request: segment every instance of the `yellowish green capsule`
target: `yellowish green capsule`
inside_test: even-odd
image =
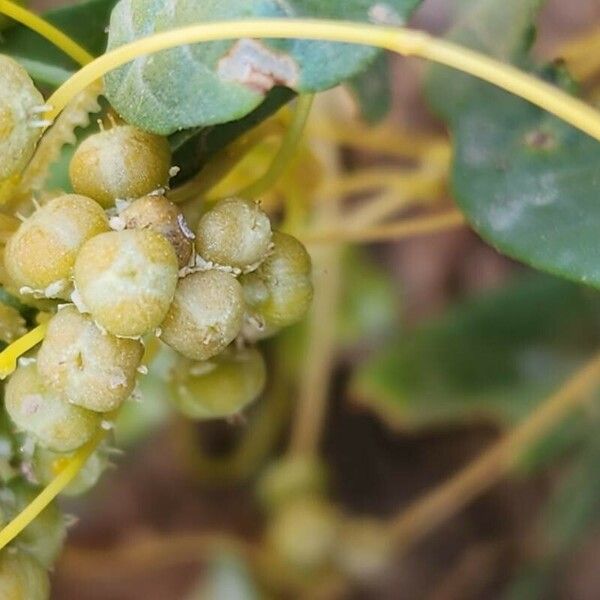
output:
[[[97,412],[108,412],[117,409],[131,394],[135,385],[137,372],[143,353],[143,344],[138,340],[120,338],[108,333],[102,333],[90,317],[79,313],[73,305],[61,309],[50,321],[45,338],[38,353],[37,360],[38,371],[47,386],[58,393],[70,403]]]
[[[107,218],[99,204],[87,197],[70,194],[54,198],[40,208],[20,226],[7,243],[4,255],[4,264],[9,276],[17,286],[51,297],[68,297],[70,290],[70,280],[77,254],[86,241],[109,229]]]
[[[266,378],[266,367],[261,353],[255,348],[240,349],[230,348],[221,354],[203,362],[192,362],[176,365],[173,371],[173,378],[171,385],[173,403],[181,413],[190,418],[197,420],[227,417],[237,414],[257,399],[264,389]]]
[[[198,254],[204,261],[218,265],[226,266],[241,271],[247,271],[254,270],[267,255],[271,242],[271,227],[269,218],[260,208],[259,203],[239,198],[229,198],[221,201],[203,215],[198,224],[196,235],[196,249]]]
[[[132,199],[139,198],[164,187],[168,184],[171,158],[169,143],[166,138],[140,130],[130,125],[118,125],[111,128],[94,134],[85,139],[78,147],[71,160],[69,172],[73,188],[77,193],[89,196],[107,208],[115,204],[116,199]]]
[[[87,310],[98,325],[113,335],[127,337],[138,337],[151,332],[159,326],[165,317],[173,299],[178,280],[178,267],[177,258],[171,245],[162,235],[150,230],[124,230],[104,233],[88,241],[82,248],[76,260],[74,271],[76,294],[74,300],[81,310]]]
[[[43,123],[41,119],[44,111],[44,100],[41,94],[35,87],[31,79],[25,69],[10,57],[0,54],[0,182],[16,174],[20,173],[32,156],[36,145],[41,135]]]
[[[17,369],[9,380],[5,390],[5,407],[11,419],[18,429],[28,434],[43,447],[59,452],[67,452],[75,450],[90,440],[100,425],[101,415],[71,404],[57,393],[49,389],[44,383],[38,372],[36,364],[28,364]]]
[[[210,271],[193,273],[180,280],[169,312],[160,327],[162,340],[185,357],[198,361],[206,360],[222,352],[239,334],[243,322],[244,308],[241,286],[232,274],[211,269]]]
[[[138,199],[131,203],[126,209],[121,212],[117,218],[126,229],[149,229],[163,235],[172,245],[177,257],[180,269],[188,264],[192,254],[194,234],[189,230],[184,217],[177,207],[163,195],[149,195]]]
[[[0,551],[0,597],[4,600],[48,600],[50,596],[50,584],[47,571],[33,558],[24,552],[6,548]]]
[[[300,571],[308,573],[327,567],[333,559],[333,553],[337,540],[339,524],[339,515],[332,505],[316,497],[301,497],[286,504],[275,514],[268,528],[267,539],[270,548],[286,563]]]
[[[292,236],[276,231],[272,237],[273,247],[270,253],[256,271],[242,276],[240,280],[243,286],[245,299],[248,305],[250,314],[267,329],[277,329],[291,325],[300,320],[307,312],[312,299],[313,289],[311,278],[311,260],[303,244]]]

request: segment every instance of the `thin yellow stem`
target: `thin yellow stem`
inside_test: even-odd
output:
[[[39,16],[23,7],[16,4],[10,0],[0,0],[0,13],[1,13],[21,23],[45,38],[52,43],[75,61],[81,65],[85,65],[93,61],[94,57],[68,36],[45,20]]]
[[[313,94],[305,94],[298,98],[292,122],[286,132],[281,145],[266,173],[253,183],[239,191],[236,195],[245,198],[256,198],[272,188],[283,174],[293,157],[296,151],[303,134],[310,112],[314,98]]]
[[[362,229],[356,228],[335,229],[319,231],[305,235],[301,239],[308,244],[321,244],[354,242],[369,243],[390,240],[397,240],[418,235],[430,234],[464,225],[466,221],[461,212],[453,210],[439,215],[431,215],[402,219],[397,222]]]
[[[289,452],[294,455],[310,455],[317,452],[325,423],[329,394],[330,380],[335,360],[336,344],[336,316],[342,290],[342,278],[341,267],[342,249],[334,245],[321,247],[312,252],[314,283],[314,297],[307,325],[305,358],[302,365],[297,400],[289,445]],[[340,217],[339,197],[334,197],[330,202],[316,202],[315,222],[318,226],[330,226],[338,221]],[[341,164],[338,148],[330,144],[320,148],[321,159],[326,168],[326,172],[336,175],[341,171]],[[323,193],[320,189],[318,196]]]
[[[549,432],[571,411],[583,402],[600,382],[600,354],[597,355],[565,382],[563,386],[538,406],[531,415],[504,436],[490,448],[459,472],[441,485],[417,500],[390,522],[390,530],[402,547],[415,543],[437,526],[449,518],[508,473],[516,465],[526,449]]]
[[[75,74],[51,96],[49,103],[52,107],[45,117],[52,121],[70,101],[76,95],[97,79],[140,56],[183,45],[201,42],[237,39],[246,37],[257,38],[281,38],[306,39],[350,43],[373,46],[393,51],[402,55],[421,57],[459,70],[484,80],[523,98],[555,115],[596,139],[600,141],[600,113],[588,105],[554,86],[525,73],[514,67],[442,39],[437,39],[423,32],[402,28],[396,28],[329,20],[279,19],[245,19],[241,20],[206,23],[155,34],[117,48],[101,56]]]
[[[77,451],[56,476],[24,510],[20,513],[0,531],[0,551],[17,536],[34,520],[77,475],[89,457],[104,438],[106,434],[106,430],[100,429],[94,438]]]
[[[48,324],[47,322],[38,326],[11,344],[0,353],[0,379],[4,379],[12,373],[16,369],[18,358],[30,350],[36,345],[42,341],[45,335]]]
[[[324,193],[339,196],[345,196],[353,194],[362,194],[382,189],[411,193],[412,189],[419,190],[426,184],[431,184],[432,178],[421,170],[406,172],[398,171],[397,167],[390,167],[365,168],[343,175],[339,178],[332,180],[325,188]]]
[[[375,127],[368,127],[360,123],[346,122],[339,124],[329,119],[320,119],[316,117],[311,123],[311,137],[337,143],[339,145],[349,146],[382,154],[388,154],[406,158],[421,159],[424,155],[432,153],[440,146],[449,147],[448,141],[444,138],[430,136],[426,137],[419,133],[399,130],[395,129],[391,130],[389,124],[382,125]]]

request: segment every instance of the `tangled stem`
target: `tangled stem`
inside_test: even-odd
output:
[[[10,0],[0,0],[0,13],[1,13],[21,23],[45,38],[52,43],[75,61],[81,65],[85,65],[93,61],[94,57],[67,35],[39,16],[23,7],[16,4]]]
[[[76,73],[51,96],[49,103],[52,107],[46,114],[47,119],[52,120],[59,114],[72,98],[93,82],[113,70],[141,56],[192,43],[227,40],[249,37],[253,38],[304,39],[350,43],[373,46],[392,51],[403,55],[424,58],[464,72],[484,80],[523,98],[555,115],[596,139],[600,141],[600,114],[590,106],[554,86],[525,73],[514,67],[448,41],[435,38],[426,33],[403,28],[386,27],[330,20],[290,19],[244,19],[200,24],[158,33],[119,47],[99,57]]]
[[[314,98],[313,94],[305,94],[298,98],[293,118],[291,123],[285,134],[281,145],[266,173],[253,183],[239,191],[236,195],[249,198],[256,198],[272,188],[283,174],[293,157],[296,151],[303,134],[310,112]]]
[[[349,228],[332,229],[319,231],[304,236],[303,241],[308,244],[319,244],[351,242],[369,243],[388,240],[395,240],[418,235],[433,233],[455,228],[465,224],[465,218],[459,210],[452,210],[439,214],[400,219],[396,222],[388,223],[382,225],[357,229]]]
[[[426,494],[400,513],[390,524],[390,528],[401,547],[406,547],[415,543],[440,524],[456,513],[468,503],[503,477],[514,467],[526,449],[553,429],[567,414],[584,401],[598,384],[600,377],[600,353],[587,363],[535,409],[532,414],[506,434],[502,438],[450,479]]]

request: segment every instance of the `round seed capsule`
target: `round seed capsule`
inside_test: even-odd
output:
[[[44,101],[41,93],[37,90],[25,69],[8,56],[0,55],[0,157],[0,181],[20,172],[25,166],[33,154],[36,144],[41,135],[42,130],[35,120],[40,118],[38,112]]]
[[[241,281],[244,291],[244,296],[254,316],[265,324],[266,328],[278,328],[288,326],[298,321],[306,314],[312,299],[313,289],[311,279],[311,261],[306,249],[296,238],[276,231],[273,235],[274,247],[269,255],[255,272],[242,276]]]
[[[185,365],[177,365],[174,370],[174,378],[171,385],[173,402],[181,413],[190,418],[199,420],[226,417],[239,413],[257,398],[263,391],[266,379],[266,369],[263,357],[257,349],[251,348],[237,350],[232,348],[207,361],[193,363]]]
[[[287,504],[273,517],[267,534],[269,543],[274,552],[293,567],[303,571],[313,571],[321,567],[325,567],[332,557],[338,533],[338,514],[331,505],[315,497],[302,497]]]
[[[239,333],[243,322],[243,304],[242,289],[235,277],[225,272],[213,270],[193,273],[180,280],[172,305],[161,327],[161,339],[181,354],[193,360],[205,360],[222,352],[235,338]]]
[[[9,276],[17,285],[46,293],[50,296],[65,296],[77,253],[87,240],[109,229],[107,218],[99,204],[84,196],[72,195],[63,195],[52,200],[43,206],[21,225],[8,241],[4,255],[4,263]]]
[[[262,505],[268,510],[277,510],[295,498],[323,493],[325,491],[327,478],[324,466],[319,460],[308,456],[285,457],[270,465],[260,479],[258,486],[258,495]]]
[[[48,569],[53,566],[63,547],[66,536],[66,524],[62,513],[55,502],[51,502],[16,538],[16,544],[18,548],[34,558],[39,564]],[[14,479],[0,494],[0,501],[6,514],[12,519],[34,500],[41,490],[36,486],[30,484],[21,479]]]
[[[87,460],[83,467],[69,484],[61,493],[67,496],[77,496],[85,493],[95,486],[108,464],[108,460],[99,452],[95,451]],[[45,486],[53,480],[63,466],[72,456],[72,454],[57,453],[37,446],[32,461],[32,465],[33,473],[36,479],[40,484]]]
[[[73,188],[76,192],[93,198],[105,207],[113,206],[116,199],[126,199],[139,198],[167,185],[169,178],[171,156],[169,144],[166,138],[140,130],[130,125],[119,125],[92,135],[85,139],[76,150],[70,164],[69,174]]]
[[[5,549],[0,554],[0,598],[11,600],[48,600],[50,596],[50,585],[47,571],[32,558],[23,552],[15,552]]]
[[[67,452],[77,449],[91,439],[100,424],[100,414],[72,405],[45,386],[35,364],[19,367],[11,377],[6,387],[5,396],[5,407],[14,424],[21,430],[28,433],[42,446],[58,452]]]
[[[128,337],[137,337],[150,332],[159,326],[169,309],[178,282],[178,265],[174,250],[167,240],[161,235],[149,230],[125,230],[103,233],[88,241],[82,248],[76,260],[74,274],[76,293],[97,324],[114,335]]]
[[[352,579],[367,582],[381,576],[390,565],[394,548],[389,532],[389,528],[385,524],[372,519],[358,519],[345,521],[340,531],[340,540],[336,547],[336,562],[342,572]]]
[[[120,213],[118,218],[127,229],[149,229],[161,234],[172,244],[178,259],[179,268],[188,265],[192,253],[193,245],[192,240],[194,236],[188,227],[184,217],[177,207],[163,196],[159,195],[150,195],[138,199]]]
[[[219,202],[200,219],[197,230],[196,241],[196,248],[199,255],[206,261],[243,270],[252,270],[257,267],[267,254],[271,241],[271,229],[269,217],[262,211],[257,203],[239,198],[230,198]]]
[[[96,412],[108,412],[116,409],[130,396],[134,388],[137,372],[143,353],[143,346],[139,340],[119,338],[110,334],[103,334],[89,316],[80,314],[74,306],[62,308],[50,321],[46,335],[38,353],[37,362],[38,371],[47,386],[58,393],[70,403]]]

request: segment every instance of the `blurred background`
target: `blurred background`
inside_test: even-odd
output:
[[[328,475],[327,498],[346,515],[387,520],[479,455],[592,355],[600,340],[600,300],[595,293],[531,271],[501,256],[462,225],[442,232],[374,243],[323,243],[306,236],[314,261],[316,290],[314,312],[304,325],[264,346],[270,364],[268,391],[244,417],[232,422],[190,423],[170,410],[168,388],[152,373],[143,383],[143,401],[123,417],[116,436],[124,452],[88,496],[63,503],[75,518],[64,554],[53,575],[53,598],[60,600],[188,600],[212,598],[298,597],[298,593],[260,583],[246,550],[261,539],[269,517],[257,499],[257,485],[271,461],[286,452],[298,403],[314,414],[313,434]],[[583,600],[600,597],[600,479],[593,433],[600,417],[597,406],[590,404],[529,451],[518,468],[423,537],[401,540],[384,570],[365,581],[309,587],[304,596],[378,599],[559,598]],[[312,230],[335,231],[336,211],[353,211],[357,228],[373,195],[396,197],[396,204],[382,203],[384,215],[409,217],[452,206],[447,187],[450,149],[445,129],[429,112],[422,91],[423,63],[392,57],[391,113],[382,124],[370,127],[358,118],[347,93],[335,92],[317,100],[299,154],[279,185],[264,201],[274,215],[293,193],[304,198]],[[544,61],[569,56],[570,43],[597,34],[588,54],[573,54],[573,66],[589,99],[595,98],[600,80],[600,4],[597,0],[549,1],[541,16],[535,54]],[[441,35],[451,24],[456,10],[453,0],[425,0],[410,25]],[[269,160],[273,140],[251,155],[221,187],[234,189]],[[31,3],[43,10],[65,2],[46,0]],[[321,437],[318,416],[322,399],[325,412]]]

